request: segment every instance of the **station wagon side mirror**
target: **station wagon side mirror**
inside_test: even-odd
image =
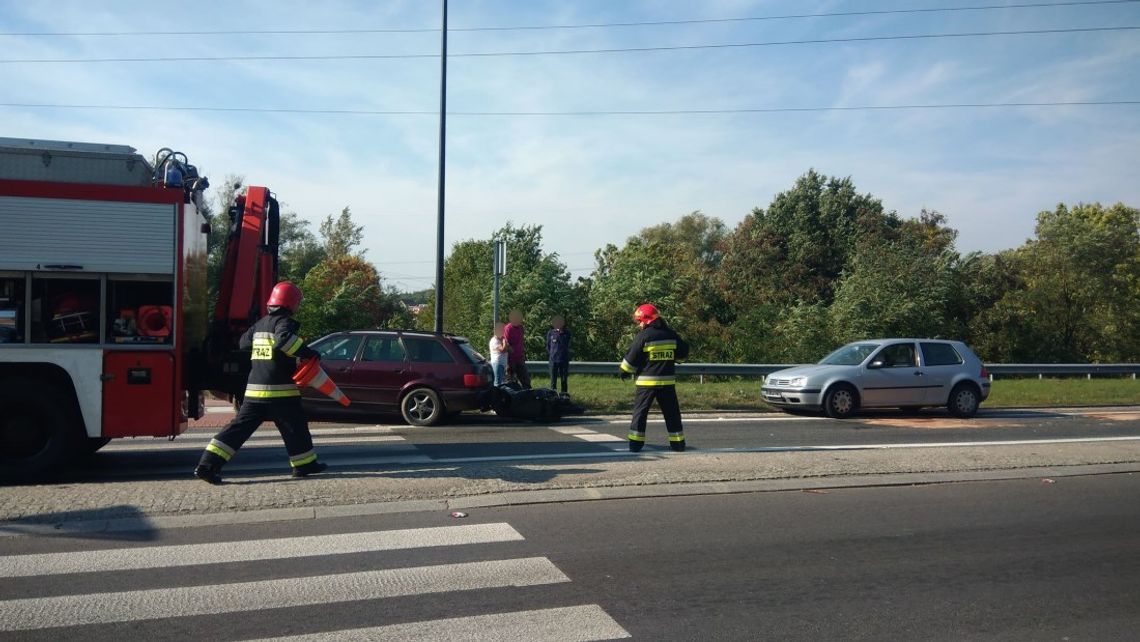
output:
[[[880,369],[885,367],[885,361],[877,359],[868,364],[868,369]]]

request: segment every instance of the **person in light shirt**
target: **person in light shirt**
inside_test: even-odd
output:
[[[505,324],[496,321],[494,328],[494,333],[489,342],[490,365],[492,366],[494,375],[494,384],[497,388],[505,382],[508,356],[510,349],[504,336],[504,332]]]

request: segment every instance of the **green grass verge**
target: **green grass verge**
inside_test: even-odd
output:
[[[1140,381],[1129,379],[999,379],[994,382],[991,395],[983,407],[1049,407],[1095,405],[1140,405]],[[773,411],[760,397],[760,380],[755,378],[721,378],[701,384],[698,380],[683,378],[678,383],[678,393],[683,410],[718,410]],[[572,375],[569,381],[570,392],[574,399],[592,412],[607,413],[624,413],[631,409],[634,387],[632,382],[622,382],[616,376]],[[545,385],[545,378],[535,378],[534,385]]]

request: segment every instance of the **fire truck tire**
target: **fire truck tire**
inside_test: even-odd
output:
[[[32,482],[47,479],[63,471],[80,451],[84,437],[79,426],[70,394],[55,386],[42,381],[9,379],[0,382],[0,480],[11,482]]]
[[[95,453],[110,442],[111,438],[87,438],[85,442],[80,445],[81,454],[90,455]]]

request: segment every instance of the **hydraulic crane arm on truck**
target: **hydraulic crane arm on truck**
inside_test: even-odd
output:
[[[36,480],[63,470],[74,459],[120,437],[176,437],[204,413],[203,392],[241,393],[249,361],[238,349],[238,339],[265,310],[265,302],[277,276],[279,206],[268,189],[248,186],[229,209],[226,250],[212,303],[207,279],[209,222],[202,197],[208,183],[183,154],[164,148],[152,162],[125,146],[0,138],[0,481]]]

